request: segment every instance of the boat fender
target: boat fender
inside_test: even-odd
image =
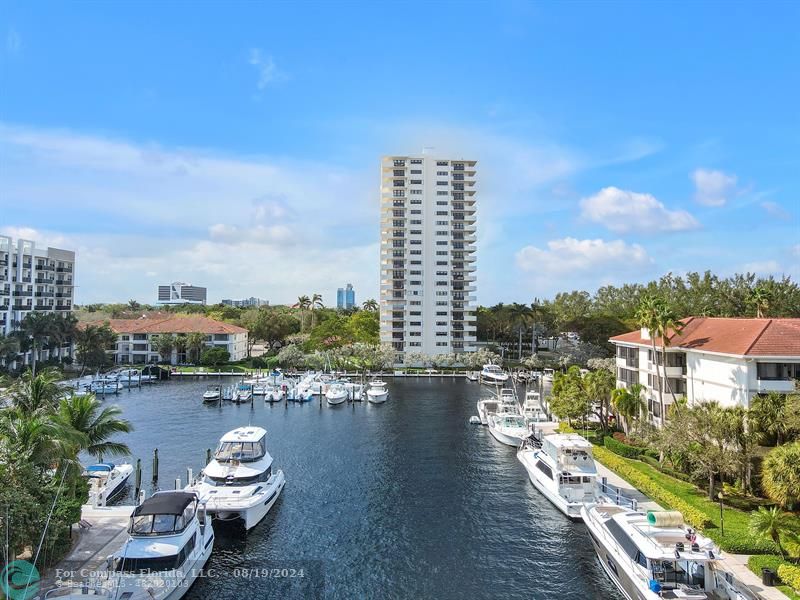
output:
[[[660,583],[656,580],[652,579],[650,580],[649,581],[649,589],[655,593],[659,593],[661,591],[662,587]]]

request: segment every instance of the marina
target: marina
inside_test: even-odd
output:
[[[156,489],[174,489],[176,478],[185,484],[187,466],[197,473],[205,466],[206,450],[216,448],[225,433],[246,425],[267,429],[267,444],[276,468],[284,472],[287,484],[266,517],[246,533],[240,524],[216,522],[214,550],[206,566],[220,576],[198,579],[185,597],[195,600],[252,597],[274,598],[437,597],[495,598],[497,585],[504,585],[504,597],[612,600],[620,597],[596,561],[583,524],[571,522],[531,485],[512,448],[497,443],[486,428],[468,424],[476,403],[486,389],[462,379],[433,380],[396,379],[388,384],[391,397],[386,403],[352,402],[334,408],[323,403],[202,403],[205,381],[174,381],[127,391],[113,398],[136,427],[126,438],[134,458],[147,459],[157,447],[160,459],[158,483],[145,471],[143,479],[148,497]],[[304,570],[306,577],[248,580],[234,575],[242,569],[272,568]],[[116,504],[136,504],[132,482],[117,498]],[[451,584],[454,577],[460,582],[456,591]],[[190,427],[184,417],[191,411]]]

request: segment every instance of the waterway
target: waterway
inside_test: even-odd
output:
[[[145,487],[150,491],[152,449],[160,450],[159,487],[171,490],[178,476],[185,485],[187,466],[197,472],[204,466],[206,449],[213,449],[224,432],[249,423],[268,429],[267,448],[288,479],[283,494],[265,520],[247,534],[227,523],[215,528],[218,538],[206,572],[185,597],[191,600],[270,598],[380,599],[389,598],[440,599],[524,598],[536,600],[612,600],[620,597],[597,563],[584,525],[566,520],[530,483],[512,448],[497,443],[484,426],[468,424],[478,399],[489,394],[488,388],[462,380],[423,377],[389,380],[390,400],[384,404],[354,403],[332,407],[315,401],[303,404],[269,404],[257,397],[252,405],[203,405],[200,398],[209,381],[171,381],[128,391],[104,401],[119,405],[136,430],[125,438],[135,458],[142,458]],[[133,503],[132,489],[118,503]]]

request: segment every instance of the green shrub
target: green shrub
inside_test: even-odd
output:
[[[768,540],[757,539],[746,530],[731,530],[731,528],[726,526],[724,537],[719,529],[709,529],[703,533],[726,551],[737,554],[762,555],[769,555],[777,551],[776,546]]]
[[[780,565],[785,563],[786,561],[778,555],[754,555],[749,557],[748,562],[748,568],[760,577],[762,568],[769,568],[776,571]]]
[[[558,428],[558,432],[561,433],[565,434],[570,433],[576,433],[576,430],[566,422],[560,422]]]
[[[795,591],[800,592],[800,567],[785,563],[779,566],[777,570],[779,576],[783,583],[784,583]]]
[[[698,529],[705,529],[711,522],[703,512],[693,507],[673,493],[665,489],[646,475],[638,471],[632,467],[616,454],[605,448],[598,447],[594,449],[594,456],[603,464],[614,471],[639,490],[653,500],[661,505],[681,512],[687,523]]]
[[[643,453],[644,449],[628,445],[619,441],[613,437],[606,436],[604,439],[604,446],[613,452],[621,456],[629,458],[638,458]]]

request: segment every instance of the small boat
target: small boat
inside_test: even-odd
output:
[[[298,402],[308,402],[312,400],[314,396],[313,392],[309,389],[303,389],[298,385],[293,387],[288,391],[287,398],[289,401]]]
[[[467,380],[472,382],[476,382],[479,380],[479,376],[478,372],[472,371],[466,373],[466,376],[465,376]]]
[[[509,378],[508,374],[503,371],[499,366],[490,363],[483,366],[480,376],[484,383],[499,385],[505,383]]]
[[[522,416],[518,414],[509,412],[497,412],[488,415],[488,423],[489,431],[496,440],[506,445],[514,447],[519,447],[523,441],[530,433],[528,426]]]
[[[729,577],[730,568],[720,550],[712,541],[684,523],[682,513],[673,511],[638,512],[628,508],[609,503],[583,504],[580,514],[588,529],[591,541],[603,569],[627,600],[662,600],[666,598],[693,600],[753,600],[757,597],[744,587],[740,589]]]
[[[227,386],[221,390],[221,399],[224,401],[232,401],[234,394],[234,386]]]
[[[93,393],[102,395],[111,394],[117,394],[123,387],[118,380],[110,378],[102,378],[98,379],[92,380],[88,387],[89,391]]]
[[[481,424],[481,420],[479,416],[474,415],[470,417],[469,422],[471,424]]]
[[[186,487],[184,491],[195,492],[206,504],[207,511],[219,520],[241,522],[247,531],[258,524],[275,504],[285,484],[285,476],[281,469],[273,471],[273,460],[266,448],[266,432],[263,428],[249,426],[235,429],[222,436],[213,460],[202,470],[200,480]]]
[[[345,386],[340,383],[334,383],[329,386],[325,393],[327,403],[331,405],[338,405],[344,403],[348,397],[348,392]]]
[[[219,385],[209,385],[205,392],[203,394],[203,402],[216,402],[220,400],[221,390]]]
[[[372,380],[367,391],[367,398],[370,403],[384,403],[388,398],[388,390],[386,386],[386,383],[381,380]]]
[[[267,402],[280,402],[284,400],[285,396],[285,391],[279,387],[275,387],[271,386],[266,386],[264,393],[266,403]]]
[[[257,380],[252,384],[252,394],[255,396],[262,396],[266,395],[269,386],[264,382]]]
[[[242,383],[236,388],[234,394],[233,401],[237,403],[244,403],[252,401],[252,387],[250,384]]]
[[[541,441],[529,437],[517,453],[518,459],[526,469],[533,485],[564,514],[571,519],[580,520],[580,510],[584,503],[594,503],[600,500],[597,482],[597,470],[592,454],[592,444],[581,436],[576,434],[550,434],[543,437]]]
[[[133,472],[133,466],[129,464],[121,464],[117,465],[113,463],[105,462],[87,466],[85,470],[85,476],[89,478],[90,487],[89,494],[89,503],[98,506],[105,506],[109,500],[123,489],[127,481]]]
[[[488,425],[488,418],[489,414],[496,411],[500,404],[499,400],[496,398],[490,398],[488,399],[484,399],[477,402],[477,406],[478,414],[481,424]]]
[[[549,368],[545,368],[543,371],[543,375],[542,377],[543,381],[553,381],[555,372],[554,369]]]

